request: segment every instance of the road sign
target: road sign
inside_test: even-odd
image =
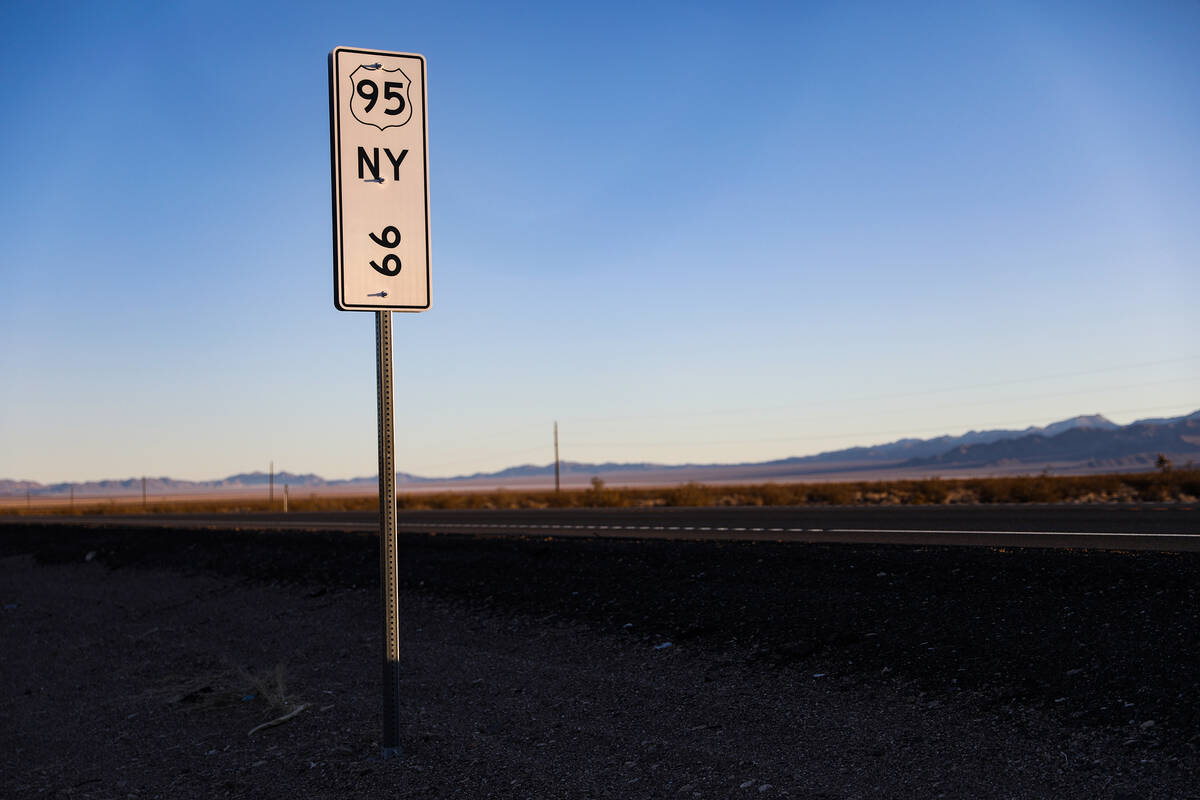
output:
[[[400,669],[398,544],[393,398],[392,311],[421,311],[430,308],[426,94],[425,60],[421,55],[338,47],[329,54],[329,86],[334,245],[335,307],[343,311],[375,311],[378,396],[381,585],[384,603],[383,757],[399,755],[401,673]]]
[[[424,311],[430,307],[430,274],[425,59],[421,55],[338,47],[329,54],[329,77],[334,249],[334,306],[343,311]]]

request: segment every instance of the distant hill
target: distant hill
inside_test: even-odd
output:
[[[821,453],[817,455],[784,459],[774,463],[810,463],[860,461],[903,461],[932,457],[956,448],[989,443],[1033,435],[1053,436],[1066,431],[1076,429],[1114,430],[1121,427],[1100,415],[1078,416],[1042,427],[1031,426],[1022,430],[999,429],[982,431],[971,431],[958,436],[942,436],[930,439],[907,438],[875,446],[859,447]]]
[[[824,475],[850,476],[856,473],[911,475],[938,474],[947,477],[969,470],[1037,471],[1051,464],[1058,474],[1104,470],[1136,470],[1152,468],[1160,453],[1180,464],[1200,459],[1200,410],[1184,417],[1140,420],[1122,427],[1097,414],[1070,418],[1042,427],[1035,426],[1019,430],[988,430],[928,439],[906,438],[887,443],[755,463],[666,465],[643,462],[618,463],[561,462],[561,473],[565,476],[652,476],[666,481],[699,479],[728,481],[820,479]],[[141,478],[44,485],[33,481],[0,479],[0,496],[65,496],[73,490],[81,496],[110,495],[135,495],[141,491]],[[248,472],[213,481],[185,481],[163,477],[147,478],[147,490],[154,495],[199,493],[265,488],[271,479],[267,472]],[[494,472],[435,479],[398,472],[398,483],[411,485],[432,484],[519,482],[553,476],[555,465],[518,465]],[[329,481],[315,474],[275,473],[275,487],[362,489],[369,492],[377,486],[377,476]]]
[[[903,466],[983,466],[1014,462],[1034,464],[1041,463],[1082,462],[1090,465],[1152,463],[1159,453],[1178,459],[1189,457],[1200,459],[1200,411],[1187,417],[1160,421],[1136,422],[1128,426],[1111,428],[1075,427],[1065,429],[1055,435],[1033,434],[983,444],[961,445],[936,456],[909,460]]]

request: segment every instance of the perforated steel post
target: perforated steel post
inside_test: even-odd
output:
[[[376,311],[379,455],[379,480],[381,583],[384,603],[383,658],[383,754],[385,758],[400,755],[399,735],[400,703],[398,553],[396,475],[394,452],[392,333],[390,311]]]

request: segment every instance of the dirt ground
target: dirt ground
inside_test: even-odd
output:
[[[380,760],[380,617],[377,539],[348,534],[46,528],[0,525],[0,797],[108,798],[273,797],[654,798],[1200,798],[1200,616],[1197,554],[484,538],[410,535],[402,539],[403,757]]]

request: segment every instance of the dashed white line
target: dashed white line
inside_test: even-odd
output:
[[[437,528],[527,530],[655,531],[678,532],[698,531],[703,532],[742,532],[860,534],[922,534],[963,535],[1069,537],[1123,536],[1129,537],[1161,536],[1192,539],[1200,538],[1200,533],[1149,533],[1057,531],[969,530],[923,529],[802,528],[762,527],[741,527],[616,525],[540,524],[478,523],[450,523],[400,522],[398,527],[424,529]]]
[[[1132,537],[1165,536],[1173,538],[1200,538],[1200,534],[1180,533],[1143,533],[1121,532],[1072,532],[1050,531],[996,531],[901,529],[827,529],[831,533],[892,533],[896,534],[907,533],[931,534],[968,535],[1009,535],[1032,536],[1119,536]]]

